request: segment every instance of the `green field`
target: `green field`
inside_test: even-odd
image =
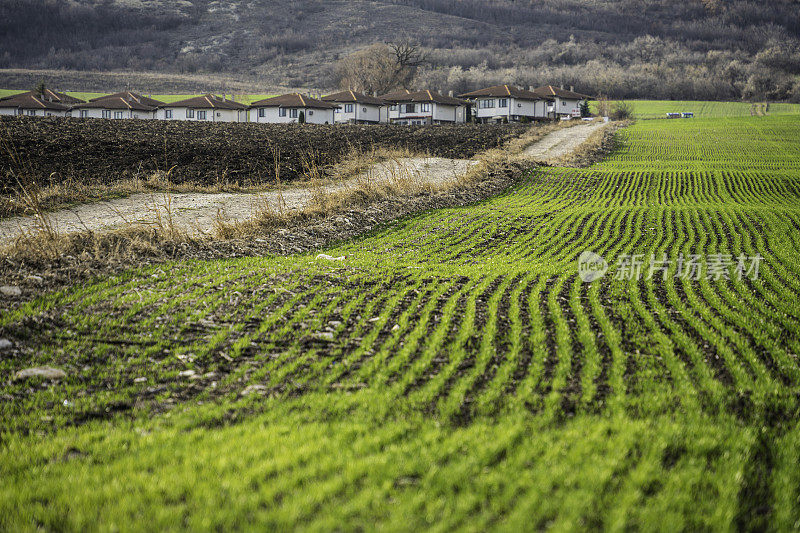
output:
[[[773,115],[800,114],[800,104],[780,103],[770,103],[768,111],[763,103],[753,104],[746,102],[681,101],[627,100],[633,107],[634,117],[643,119],[660,118],[666,118],[667,113],[693,112],[696,118],[723,118],[748,117],[754,114],[759,115]],[[597,102],[592,102],[592,112],[597,113]]]
[[[325,251],[344,260],[332,262],[309,255],[180,262],[137,269],[40,298],[22,309],[0,313],[0,333],[24,347],[18,357],[0,359],[0,529],[254,529],[529,530],[793,530],[800,524],[800,363],[800,124],[794,116],[642,122],[619,132],[619,147],[606,161],[585,169],[542,168],[499,197],[472,206],[426,212]],[[762,257],[759,273],[713,277],[678,275],[678,255]],[[617,261],[632,253],[672,260],[665,275],[627,279]],[[69,377],[50,387],[7,380],[18,369],[42,363],[64,368]],[[600,253],[611,266],[605,277],[590,284],[579,280],[577,258],[585,249]]]

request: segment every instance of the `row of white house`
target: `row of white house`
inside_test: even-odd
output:
[[[354,123],[390,123],[416,125],[452,123],[463,123],[473,119],[478,122],[511,122],[525,120],[552,120],[562,118],[579,117],[582,103],[591,97],[561,88],[548,86],[527,90],[508,85],[501,85],[462,94],[458,98],[429,90],[416,91],[402,90],[379,96],[371,96],[352,91],[342,91],[319,99],[296,93],[267,98],[246,105],[228,98],[208,94],[170,103],[166,103],[129,91],[95,98],[86,102],[62,93],[47,90],[42,93],[32,91],[0,99],[0,115],[67,116],[81,118],[179,120],[186,121],[285,123],[305,122],[315,124]]]

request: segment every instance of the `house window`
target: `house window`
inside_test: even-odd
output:
[[[294,108],[290,109],[289,117],[291,118],[298,118],[298,109]]]
[[[172,119],[173,117],[173,112],[171,109],[167,109],[166,111],[165,109],[165,119]]]
[[[562,101],[562,107],[565,107],[569,104],[566,101]]]
[[[266,115],[266,109],[264,108],[259,108],[258,111],[258,117],[260,118],[264,118]]]
[[[34,110],[27,110],[27,115],[30,116],[34,116],[36,115],[36,111]]]
[[[416,109],[416,108],[415,104],[405,104],[407,105],[403,106],[404,108],[402,111],[406,113],[414,113]]]
[[[101,114],[102,118],[106,119],[110,119],[111,117],[111,111],[109,110],[102,110]]]
[[[207,116],[207,112],[203,110],[197,112],[197,116],[198,120],[206,120]]]
[[[15,112],[16,115],[24,115],[24,110],[18,108]]]
[[[219,117],[223,116],[221,114],[221,113],[222,112],[217,112],[216,116]]]
[[[390,106],[390,111],[396,111],[397,109],[397,105],[395,104],[391,105]]]
[[[500,108],[507,108],[508,106],[508,99],[504,98],[500,98],[498,102],[499,105],[497,106]]]
[[[195,114],[193,109],[187,109],[186,112],[186,118],[194,118],[194,116]]]
[[[313,110],[309,110],[308,113],[309,116],[313,116],[314,112]]]
[[[431,106],[432,105],[428,103],[424,103],[422,104],[421,105],[421,112],[430,112]]]
[[[88,110],[80,110],[80,118],[88,118]]]
[[[285,117],[287,116],[287,112],[286,108],[279,108],[279,116],[281,117]]]
[[[363,113],[367,113],[367,108],[365,107],[363,107],[362,110]]]
[[[342,110],[338,107],[334,108],[334,113],[338,113]]]
[[[352,104],[345,104],[345,113],[353,113],[354,109],[354,105]]]
[[[124,117],[124,113],[121,111],[115,111],[114,114],[114,119],[121,119]]]

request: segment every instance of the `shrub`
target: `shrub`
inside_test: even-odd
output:
[[[630,103],[623,101],[619,101],[614,103],[612,111],[610,116],[614,120],[625,120],[629,119],[633,117],[633,107]]]

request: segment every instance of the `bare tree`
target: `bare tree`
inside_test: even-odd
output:
[[[418,46],[405,41],[400,43],[376,44],[354,53],[340,60],[337,65],[336,72],[341,88],[360,91],[366,93],[384,93],[406,86],[413,78],[417,70],[427,59],[426,54]]]

